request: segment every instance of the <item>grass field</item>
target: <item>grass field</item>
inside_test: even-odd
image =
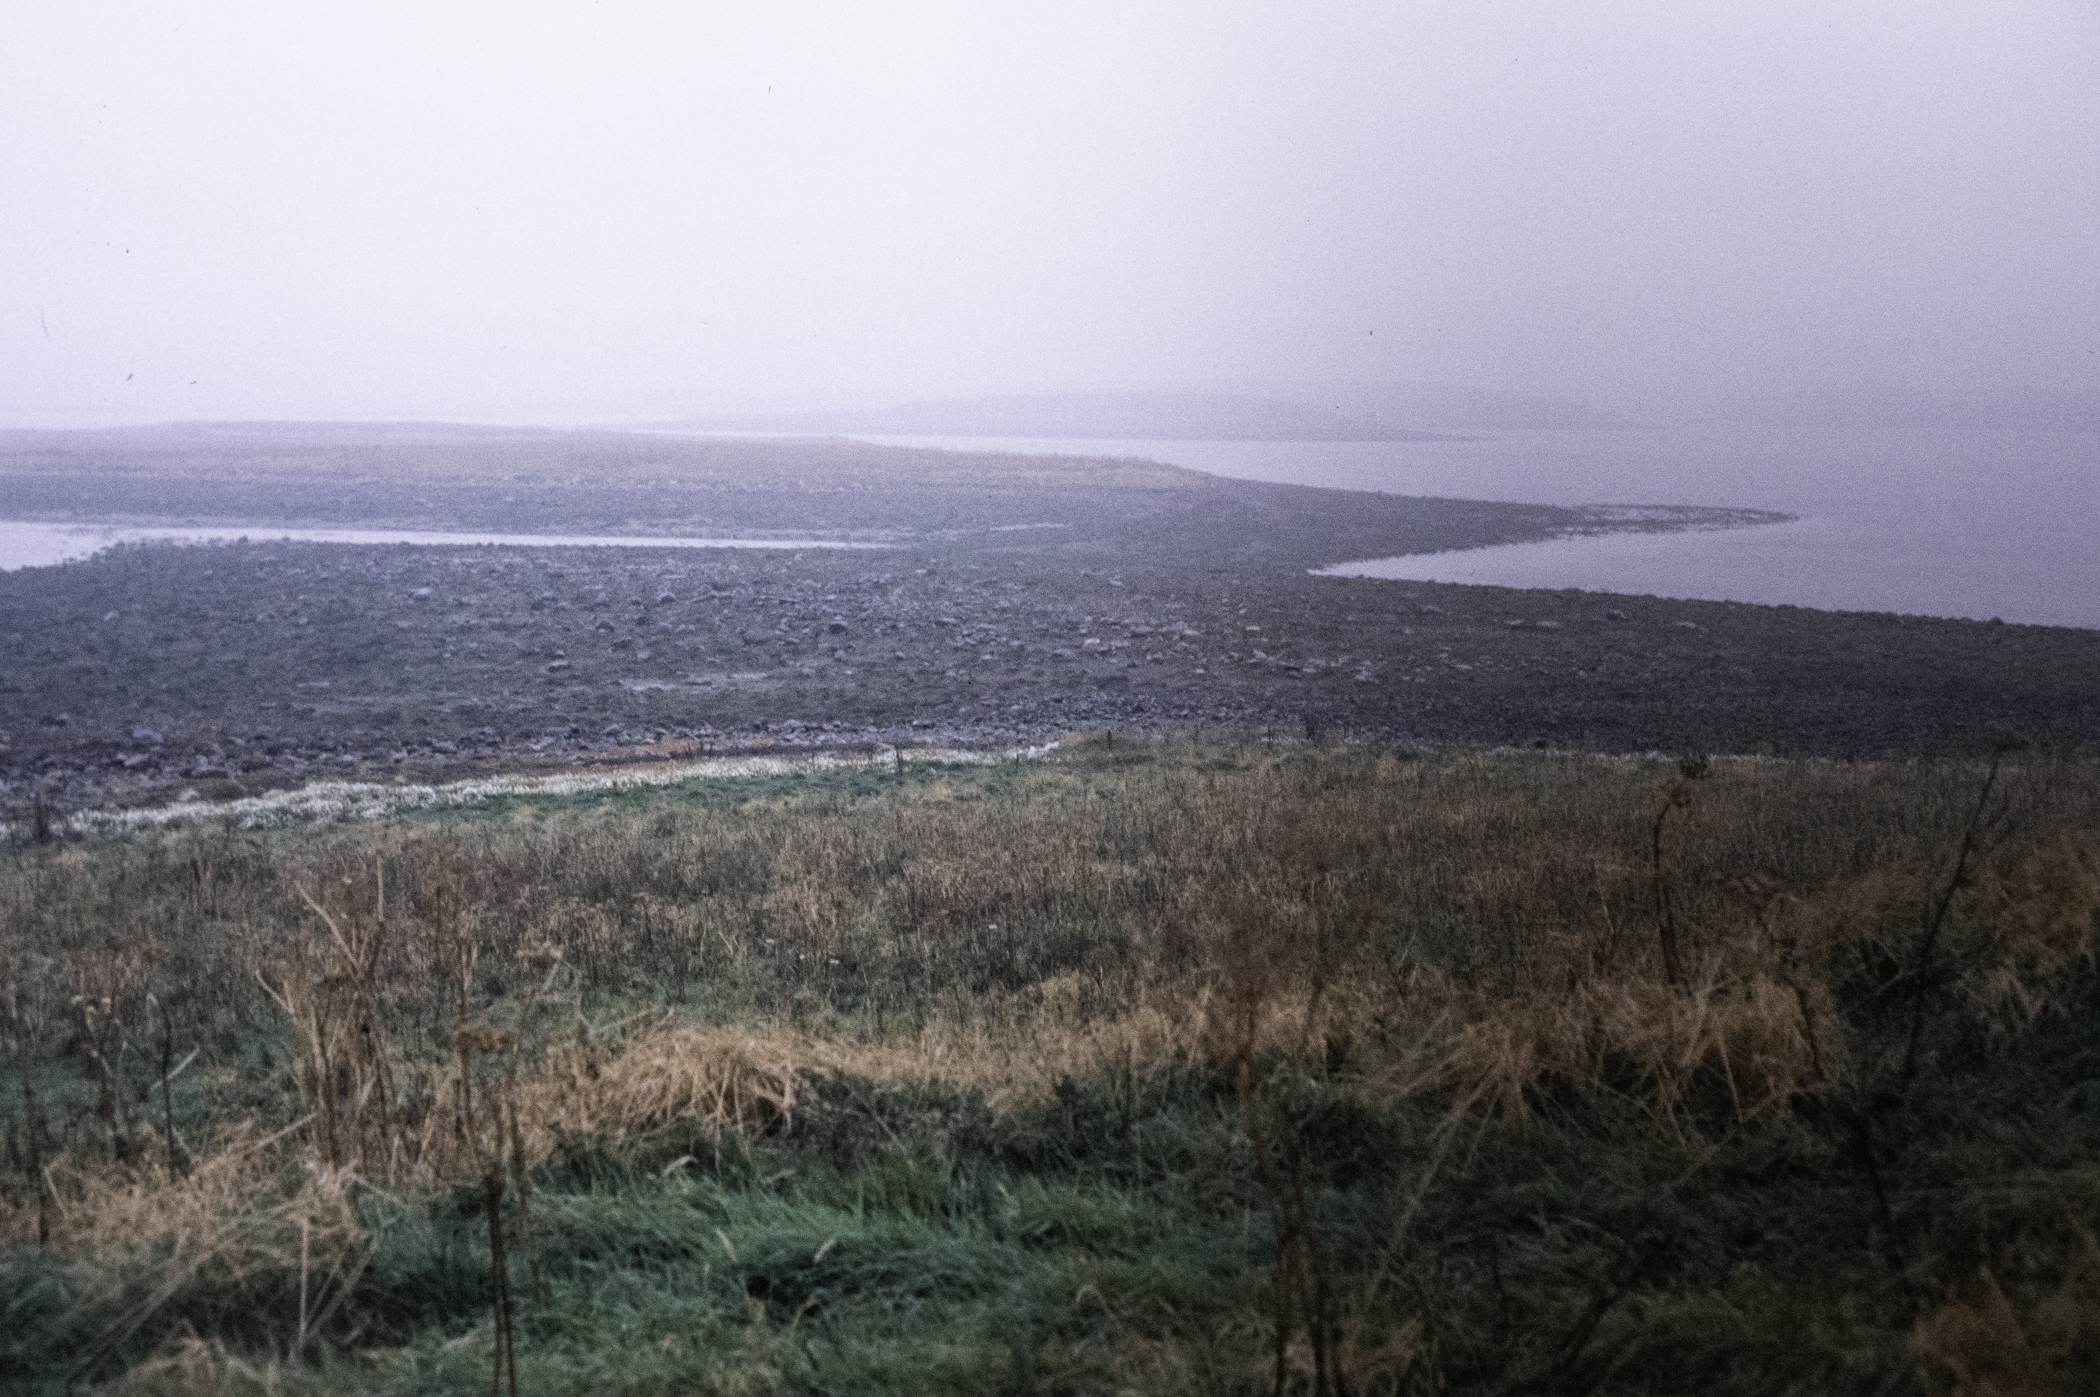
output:
[[[1118,734],[1072,740],[1046,761],[697,783],[255,832],[211,825],[9,846],[0,856],[0,1023],[12,1067],[0,1201],[0,1390],[157,1392],[1123,1392],[2072,1393],[2100,1364],[2100,769],[2074,758],[1895,764],[1460,754]]]

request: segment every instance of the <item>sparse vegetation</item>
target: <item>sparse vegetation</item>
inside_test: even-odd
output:
[[[533,1391],[2072,1392],[2100,1361],[2099,772],[2083,758],[1892,764],[1409,754],[1359,745],[1150,738],[1119,730],[1028,766],[853,771],[738,787],[659,788],[305,831],[194,827],[120,838],[17,840],[0,861],[0,1006],[13,1067],[0,1217],[0,1369],[10,1390],[245,1391]]]

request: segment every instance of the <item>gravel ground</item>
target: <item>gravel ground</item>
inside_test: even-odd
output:
[[[1395,743],[1866,756],[1968,754],[2010,741],[2089,748],[2100,735],[2100,632],[1613,596],[1315,577],[1307,569],[1354,558],[1541,537],[1600,525],[1585,512],[1223,482],[1166,468],[1109,483],[1036,472],[1011,482],[996,457],[961,470],[939,453],[896,453],[918,463],[891,482],[809,478],[706,487],[609,470],[604,480],[542,483],[523,507],[516,481],[393,472],[309,488],[304,515],[278,469],[160,477],[152,522],[225,519],[265,494],[288,502],[270,521],[589,531],[776,530],[795,518],[894,543],[881,552],[241,544],[127,546],[72,565],[0,574],[0,799],[72,805],[155,803],[187,789],[224,799],[335,775],[417,781],[725,752],[1033,742],[1077,729],[1210,727],[1356,735]],[[95,460],[54,461],[34,460],[40,517],[79,517],[122,493]],[[832,462],[867,471],[882,450],[856,446]],[[1713,520],[1681,511],[1649,525]]]

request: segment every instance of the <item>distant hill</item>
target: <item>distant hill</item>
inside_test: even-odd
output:
[[[828,434],[1138,440],[1360,441],[1437,440],[1441,435],[1357,409],[1329,405],[1320,401],[1209,392],[1092,392],[978,397],[915,402],[885,408],[713,418],[661,425],[701,430]]]
[[[412,445],[529,440],[558,436],[569,430],[530,426],[408,421],[299,421],[233,420],[225,421],[185,421],[80,429],[0,428],[0,450],[15,451],[38,445],[59,449],[96,449],[130,446],[160,447],[267,444],[271,446]]]
[[[25,518],[71,513],[159,513],[174,517],[238,517],[240,511],[147,506],[148,496],[166,482],[208,480],[275,481],[300,486],[362,481],[603,485],[673,484],[692,487],[846,491],[967,486],[988,489],[1189,491],[1206,489],[1212,478],[1184,467],[1120,457],[946,451],[877,445],[833,436],[718,438],[638,431],[477,426],[472,424],[255,422],[251,423],[185,423],[78,431],[0,430],[0,496]],[[25,501],[54,489],[51,510],[30,511]],[[275,504],[254,518],[291,517]],[[80,488],[52,486],[64,478]]]
[[[1238,391],[1320,405],[1334,412],[1424,432],[1449,433],[1508,430],[1621,429],[1639,425],[1622,415],[1594,409],[1571,399],[1550,395],[1406,381],[1364,382],[1333,380],[1249,381],[1232,385]]]
[[[1776,396],[1737,405],[1721,414],[1726,419],[1772,425],[1953,430],[2018,430],[2100,432],[2100,392],[2023,388],[1991,390],[1880,385],[1840,385]]]

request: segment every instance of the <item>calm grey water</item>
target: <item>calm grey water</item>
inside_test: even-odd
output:
[[[1238,478],[1406,494],[1557,504],[1698,504],[1778,509],[1801,516],[1797,523],[1719,532],[1604,536],[1343,564],[1332,571],[1389,577],[1801,605],[2100,628],[2100,437],[2072,433],[1707,428],[1493,434],[1471,441],[1415,443],[1300,443],[869,437],[875,441],[960,449],[1142,456]],[[799,539],[642,538],[323,529],[96,528],[0,521],[0,569],[52,564],[127,540],[295,539],[354,543],[517,544],[759,548],[869,547]]]
[[[878,548],[888,545],[795,539],[709,538],[513,534],[395,530],[96,526],[0,520],[0,570],[50,565],[81,558],[120,543],[151,541],[198,543],[250,539],[259,542],[282,540],[358,544],[593,546],[757,549]]]
[[[1689,504],[1777,509],[1801,516],[1797,523],[1718,532],[1593,537],[1346,564],[1332,571],[1376,576],[1893,612],[2100,628],[2100,436],[2069,433],[1895,429],[1781,429],[1712,426],[1618,431],[1499,432],[1460,442],[1394,443],[1189,442],[873,437],[871,441],[962,449],[1140,456],[1238,478],[1405,494],[1555,504]]]

